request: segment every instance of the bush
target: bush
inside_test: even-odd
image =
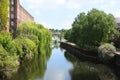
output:
[[[17,53],[16,52],[14,45],[12,41],[12,35],[11,37],[10,33],[6,33],[2,31],[0,33],[0,43],[6,51],[13,55],[13,53]]]
[[[116,50],[116,48],[112,45],[107,43],[102,45],[98,48],[98,55],[101,60],[106,61],[107,61],[113,58],[115,54]]]
[[[13,41],[15,45],[17,52],[17,56],[18,54],[20,58],[22,58],[29,54],[33,53],[34,53],[35,47],[36,49],[36,44],[31,40],[25,37],[19,37],[17,38]],[[33,55],[34,54],[32,54],[32,55]]]
[[[2,46],[0,43],[0,67],[5,68],[3,69],[8,69],[15,68],[19,65],[18,58],[18,56],[14,55],[15,56],[11,55],[13,56],[9,55],[9,54]]]
[[[51,32],[47,29],[42,26],[44,25],[33,23],[35,22],[25,22],[21,24],[20,24],[17,29],[17,36],[21,36],[26,35],[23,37],[26,37],[30,39],[31,40],[36,43],[37,49],[35,50],[38,50],[38,53],[41,53],[41,51],[45,46],[46,48],[46,44],[48,46],[49,44],[49,47],[52,40],[52,37]]]

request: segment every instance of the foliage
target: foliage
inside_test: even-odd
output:
[[[29,38],[30,39],[35,43],[36,43],[37,49],[35,50],[38,50],[38,53],[41,53],[41,51],[43,48],[44,46],[45,48],[47,43],[47,46],[50,46],[51,40],[52,38],[51,33],[48,29],[44,28],[41,24],[37,24],[33,22],[25,22],[21,24],[20,24],[17,30],[17,37],[25,35],[25,37]]]
[[[0,0],[0,30],[4,30],[6,26],[8,19],[8,6],[9,0]]]
[[[12,38],[10,34],[11,33],[6,33],[2,31],[0,33],[0,66],[3,70],[4,67],[5,70],[14,68],[18,68],[17,67],[19,64],[18,60],[18,56],[16,55],[16,51],[15,46],[12,40]]]
[[[11,37],[10,33],[6,33],[2,31],[0,33],[0,43],[6,51],[10,53],[11,54],[17,53],[16,52],[15,47],[12,41],[12,37]]]
[[[81,39],[82,35],[82,31],[83,27],[85,27],[87,23],[86,18],[86,17],[85,13],[80,13],[75,19],[75,20],[72,25],[72,29],[70,39],[70,41],[75,43],[78,44],[80,39]],[[86,23],[85,24],[85,22],[86,22]]]
[[[112,40],[113,43],[116,48],[120,48],[120,32],[117,32],[117,33]]]
[[[36,49],[36,44],[31,40],[25,37],[19,37],[17,38],[13,41],[16,47],[17,52],[17,56],[18,54],[20,58],[24,58],[27,54],[30,54],[30,56],[34,55],[30,53],[34,53],[35,47]]]
[[[72,30],[71,29],[67,30],[64,34],[64,38],[69,41],[71,33]]]
[[[80,46],[82,48],[86,48],[91,46],[95,47],[99,47],[97,46],[101,45],[101,43],[109,42],[113,37],[115,35],[117,31],[116,30],[116,24],[114,16],[111,14],[107,14],[102,11],[100,11],[96,9],[92,9],[92,10],[87,13],[88,14],[82,13],[80,13],[75,19],[75,20],[72,25],[72,29],[71,34],[69,38],[69,41],[73,42]]]
[[[18,56],[14,55],[10,55],[2,46],[0,43],[0,67],[8,69],[11,68],[17,68],[15,67],[19,65],[18,59]]]
[[[112,58],[113,58],[114,54],[115,56],[116,48],[112,45],[107,43],[102,45],[98,48],[98,56],[99,56],[101,60],[106,60],[104,61],[109,60]]]

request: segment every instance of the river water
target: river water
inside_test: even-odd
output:
[[[17,73],[14,73],[11,79],[9,80],[120,80],[115,73],[115,71],[109,67],[106,66],[101,64],[97,64],[85,61],[78,60],[78,59],[72,56],[66,51],[65,50],[60,48],[61,47],[56,47],[52,49],[52,51],[47,52],[46,55],[42,54],[34,59],[35,60],[28,61],[30,60],[24,61],[24,62],[21,66]]]

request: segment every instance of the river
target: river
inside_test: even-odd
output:
[[[82,61],[78,59],[73,56],[71,56],[68,52],[63,49],[62,49],[59,47],[55,47],[50,51],[45,54],[47,55],[42,54],[39,56],[30,61],[28,60],[23,62],[23,63],[17,73],[14,73],[10,79],[11,80],[120,80],[115,73],[115,71],[109,67],[101,64],[97,64],[86,61]]]

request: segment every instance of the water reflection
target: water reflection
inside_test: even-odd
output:
[[[89,62],[81,61],[72,56],[67,52],[65,52],[65,50],[58,47],[58,45],[56,46],[55,44],[55,48],[54,46],[51,53],[51,49],[47,47],[38,55],[33,58],[33,60],[24,60],[24,61],[20,67],[20,68],[17,73],[13,74],[13,77],[10,79],[8,80],[119,80],[110,68],[106,66],[99,64],[94,64]],[[45,50],[47,51],[44,51]]]
[[[51,48],[50,47],[45,49],[48,49],[46,51],[42,51],[46,53],[42,53],[38,55],[37,55],[31,60],[24,60],[21,64],[20,68],[19,68],[18,72],[13,74],[15,76],[13,76],[9,79],[7,80],[35,80],[40,79],[38,80],[43,80],[43,77],[45,73],[45,71],[47,67],[47,60],[49,60],[51,53]]]
[[[71,80],[118,80],[114,73],[113,72],[109,67],[99,64],[95,64],[88,62],[83,62],[74,58],[69,53],[65,52],[65,56],[69,61],[73,63],[74,67],[70,72],[71,78]]]
[[[64,54],[64,51],[61,51],[60,48],[54,48],[52,52],[51,57],[47,64],[47,68],[46,73],[43,80],[71,80],[69,70],[74,67],[73,66],[70,62],[68,62],[64,56],[63,52]]]

